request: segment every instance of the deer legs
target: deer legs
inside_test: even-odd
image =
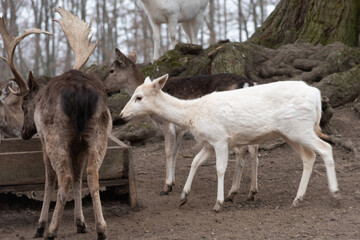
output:
[[[72,161],[73,167],[73,181],[74,203],[74,221],[77,229],[77,233],[86,233],[87,231],[87,225],[86,225],[83,213],[82,206],[82,196],[81,192],[82,186],[82,173],[84,162],[87,156],[86,153],[83,152],[78,155],[76,161]]]
[[[231,188],[225,201],[232,201],[234,197],[239,191],[240,185],[243,169],[244,164],[244,160],[247,148],[249,150],[251,157],[251,187],[248,195],[247,200],[254,200],[254,197],[258,190],[257,178],[258,160],[258,145],[252,145],[245,147],[235,148],[236,158],[236,165]],[[224,175],[228,160],[228,148],[224,148],[220,145],[216,153],[215,149],[216,157],[216,165],[218,177],[218,196],[214,211],[219,211],[224,201],[224,185],[223,181]],[[181,197],[180,206],[185,204],[187,201],[187,196],[189,195],[192,183],[194,177],[198,167],[205,161],[214,153],[214,149],[208,145],[202,149],[195,157],[191,165],[191,169],[182,193]],[[227,152],[225,155],[225,149]]]
[[[60,152],[62,151],[54,151],[53,156],[59,156],[56,158],[52,158],[52,156],[49,156],[53,167],[54,167],[57,175],[58,185],[58,190],[56,203],[55,208],[49,228],[45,239],[53,239],[56,237],[59,225],[62,217],[65,204],[72,180],[71,170],[69,164],[69,156],[66,154]]]
[[[87,174],[87,180],[90,192],[92,199],[93,206],[95,219],[96,229],[98,236],[98,240],[107,239],[107,228],[106,223],[103,216],[99,190],[99,178],[98,171],[100,166],[97,162],[97,159],[98,155],[96,150],[91,148],[89,152],[88,165],[86,170]]]
[[[159,54],[160,36],[160,24],[154,23],[152,20],[151,22],[150,20],[153,31],[153,41],[154,45],[153,56],[153,62],[159,58]]]
[[[212,155],[215,148],[216,162],[216,168],[218,181],[217,200],[215,205],[213,209],[215,211],[219,211],[224,201],[224,177],[227,165],[229,151],[227,142],[226,144],[217,143],[213,148],[209,146],[203,147],[201,151],[196,155],[191,165],[191,169],[188,178],[184,187],[183,192],[181,196],[180,206],[187,202],[187,197],[190,192],[192,182],[198,167]]]
[[[175,183],[175,172],[176,158],[178,150],[180,146],[184,131],[180,129],[176,129],[175,125],[171,123],[164,123],[161,127],[161,129],[164,135],[165,141],[166,164],[166,177],[164,189],[160,194],[161,195],[168,195],[168,193],[172,191],[172,187]]]
[[[214,151],[212,147],[208,146],[204,146],[198,154],[196,155],[191,164],[191,168],[182,193],[180,202],[180,206],[184,205],[187,201],[187,196],[189,195],[191,188],[192,182],[198,167],[204,162],[212,155]]]
[[[247,199],[249,201],[253,201],[255,198],[255,196],[258,191],[257,177],[258,167],[258,145],[250,145],[247,147],[234,148],[236,155],[236,165],[234,174],[231,188],[226,199],[226,201],[230,201],[232,202],[236,194],[238,194],[239,188],[240,190],[240,185],[242,176],[243,168],[245,164],[245,155],[248,148],[251,158],[251,185],[249,193]]]
[[[84,218],[82,207],[81,189],[82,181],[82,169],[86,158],[88,159],[87,174],[87,180],[93,203],[96,224],[96,228],[98,235],[98,239],[106,239],[106,224],[102,212],[99,189],[99,178],[98,171],[100,165],[98,161],[98,154],[96,150],[90,149],[79,154],[72,162],[73,172],[72,175],[69,163],[70,156],[63,151],[60,147],[58,151],[53,151],[50,156],[47,155],[45,149],[43,149],[44,155],[43,154],[46,170],[46,179],[44,200],[37,230],[34,237],[42,237],[44,233],[48,216],[51,197],[55,188],[55,178],[57,175],[58,183],[58,189],[56,205],[48,231],[44,239],[55,239],[61,219],[71,183],[73,183],[74,199],[75,205],[74,218],[77,229],[77,233],[83,233],[87,232],[87,227]]]
[[[338,183],[336,177],[335,166],[332,154],[332,149],[330,145],[319,138],[313,133],[309,133],[309,139],[302,139],[302,141],[294,141],[287,139],[287,143],[299,154],[302,160],[303,164],[303,171],[300,183],[297,194],[293,202],[293,207],[297,207],[302,200],[305,194],[315,160],[316,157],[315,152],[319,154],[323,158],[326,169],[329,187],[331,193],[333,197],[338,204],[341,197],[339,193]]]
[[[258,167],[259,163],[258,156],[258,151],[259,145],[251,145],[247,147],[250,154],[251,160],[251,184],[250,191],[247,198],[248,201],[253,201],[255,198],[256,193],[257,195],[258,189]]]
[[[45,180],[44,199],[43,203],[40,217],[38,223],[38,227],[34,236],[34,238],[38,238],[43,237],[43,236],[48,218],[48,214],[50,205],[51,197],[55,189],[55,183],[56,173],[52,167],[49,159],[46,153],[43,148],[43,158],[45,166],[46,179]]]

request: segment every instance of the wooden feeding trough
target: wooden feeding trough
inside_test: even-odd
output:
[[[13,139],[5,139],[1,141],[0,148],[0,193],[13,192],[13,193],[20,192],[43,190],[45,181],[45,167],[43,160],[41,143],[38,138],[33,138],[29,140]],[[104,187],[114,189],[118,192],[124,194],[128,194],[129,203],[131,207],[136,207],[137,203],[135,177],[133,162],[130,148],[122,142],[113,136],[109,136],[107,150],[105,158],[99,171],[100,187]],[[83,178],[83,188],[87,187],[86,176],[86,171],[84,171]]]

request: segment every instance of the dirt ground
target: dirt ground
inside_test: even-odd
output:
[[[353,153],[349,152],[338,146],[333,146],[333,150],[338,180],[342,196],[341,206],[336,206],[330,196],[323,161],[318,157],[315,164],[313,173],[304,200],[298,208],[291,208],[292,201],[296,194],[302,171],[301,159],[286,145],[267,151],[261,150],[259,160],[259,192],[254,202],[245,201],[250,185],[250,163],[245,166],[240,194],[236,196],[233,203],[225,203],[221,212],[215,214],[212,210],[215,203],[217,185],[214,159],[208,160],[205,166],[200,167],[194,180],[191,193],[187,204],[179,208],[178,205],[182,189],[189,171],[192,158],[200,149],[193,139],[188,138],[183,141],[177,161],[176,176],[176,184],[169,196],[159,196],[164,183],[165,169],[164,141],[152,141],[142,146],[132,148],[136,171],[139,207],[138,211],[131,210],[127,204],[119,200],[102,200],[103,210],[108,229],[108,239],[348,239],[360,239],[360,163],[354,161]],[[0,239],[31,239],[35,231],[42,204],[11,199],[3,199],[0,211]],[[84,204],[84,215],[90,231],[85,234],[77,234],[73,222],[73,203],[67,204],[58,234],[58,239],[96,239],[96,235],[91,201],[87,200]],[[355,115],[351,105],[336,109],[332,124],[343,138],[351,139],[360,148],[360,120]],[[230,188],[234,165],[234,156],[231,156],[225,178],[225,195]]]

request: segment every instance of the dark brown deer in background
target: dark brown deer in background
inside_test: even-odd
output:
[[[9,88],[11,84],[13,89],[18,89],[16,83],[12,81],[4,81],[0,83],[1,94],[0,97],[0,143],[3,136],[14,137],[21,137],[21,130],[23,123],[23,114],[22,107],[23,97],[11,94]]]
[[[57,176],[58,188],[56,206],[45,239],[52,239],[56,237],[70,185],[73,184],[75,207],[75,222],[78,233],[85,233],[87,230],[82,209],[81,196],[82,172],[85,161],[87,160],[87,180],[93,203],[97,235],[97,239],[107,239],[107,228],[102,212],[99,191],[98,172],[105,155],[107,144],[108,135],[111,129],[111,119],[109,111],[106,105],[106,93],[101,82],[97,77],[85,74],[79,70],[94,50],[97,44],[91,44],[88,35],[91,30],[86,23],[75,17],[65,10],[60,8],[55,10],[62,16],[62,20],[56,20],[64,31],[75,54],[75,62],[74,69],[51,79],[46,86],[37,84],[30,71],[27,85],[20,73],[16,69],[13,63],[13,53],[16,46],[20,41],[22,37],[13,38],[6,30],[4,20],[0,19],[1,24],[0,29],[8,55],[8,60],[5,59],[15,76],[16,81],[20,89],[20,93],[23,97],[24,123],[21,134],[23,139],[29,139],[37,132],[42,143],[43,155],[46,171],[46,177],[44,199],[38,226],[35,237],[42,237],[48,220],[48,214],[51,196],[55,188],[55,181]]]
[[[215,91],[219,91],[232,90],[254,85],[255,84],[246,78],[236,74],[226,73],[218,74],[187,77],[174,77],[168,80],[163,89],[164,92],[181,99],[192,99],[200,97]],[[112,64],[104,81],[103,82],[105,87],[108,92],[115,92],[124,87],[128,94],[132,95],[137,87],[143,83],[145,79],[135,65],[137,56],[135,52],[130,53],[127,58],[119,49],[115,49],[116,59]],[[160,194],[165,195],[172,191],[172,187],[175,182],[175,166],[176,156],[185,130],[175,124],[168,121],[157,116],[150,116],[154,123],[162,130],[165,140],[166,166],[166,177],[164,189]],[[246,151],[246,147],[234,149],[236,154],[236,170],[233,179],[232,186],[228,194],[227,200],[231,201],[238,192],[240,184]],[[248,146],[251,156],[251,166],[252,170],[251,187],[248,196],[248,200],[253,200],[258,190],[257,179],[257,175],[258,157],[257,159],[258,145]]]

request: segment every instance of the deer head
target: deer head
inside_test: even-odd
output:
[[[24,113],[24,121],[22,129],[21,134],[22,139],[26,140],[31,138],[31,137],[37,133],[37,131],[34,118],[34,113],[36,105],[36,96],[42,86],[38,84],[32,74],[32,72],[29,73],[28,82],[28,92],[23,98],[22,109]]]
[[[125,56],[117,47],[115,51],[116,58],[110,67],[103,83],[108,93],[113,92],[117,92],[124,87],[128,94],[132,95],[137,86],[143,82],[143,76],[137,68],[135,64],[137,59],[137,55],[136,52],[132,52]]]
[[[38,29],[34,28],[26,31],[18,37],[14,37],[9,34],[3,18],[0,18],[0,32],[2,36],[7,53],[8,59],[1,57],[8,65],[15,77],[14,79],[19,86],[20,92],[16,92],[10,88],[11,91],[15,94],[23,96],[23,102],[22,107],[24,114],[24,122],[21,135],[23,139],[29,139],[37,132],[34,119],[35,108],[37,101],[36,97],[44,86],[38,84],[30,71],[29,76],[27,81],[25,81],[21,74],[16,68],[13,62],[13,57],[15,49],[18,43],[27,36],[33,33],[43,33],[51,35],[51,33]],[[97,41],[95,44],[91,43],[91,36],[88,40],[88,36],[91,30],[91,21],[89,26],[85,22],[74,16],[69,12],[62,8],[55,9],[63,18],[55,21],[59,23],[66,36],[75,55],[75,63],[73,69],[80,69],[85,64],[89,57],[95,49],[97,45]]]
[[[156,104],[157,99],[160,95],[159,93],[164,86],[168,78],[168,73],[162,76],[152,81],[151,81],[149,77],[145,79],[144,83],[137,88],[129,101],[125,106],[121,112],[120,116],[125,122],[135,117],[137,117],[152,114],[154,107]]]

